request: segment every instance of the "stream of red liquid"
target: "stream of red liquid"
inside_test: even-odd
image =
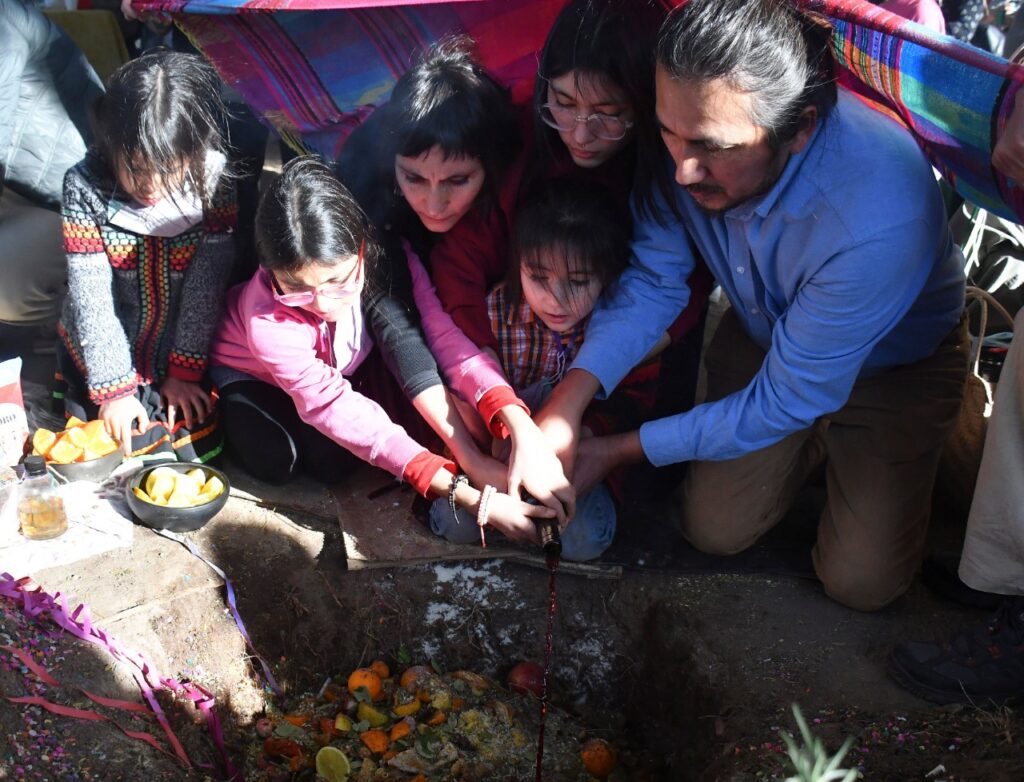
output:
[[[536,760],[536,782],[542,782],[542,768],[547,710],[548,683],[551,663],[554,620],[556,609],[556,577],[559,561],[558,556],[551,556],[546,559],[549,572],[549,597],[548,614],[545,641],[542,686],[540,701],[540,720]]]

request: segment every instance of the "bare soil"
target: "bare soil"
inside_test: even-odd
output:
[[[884,665],[891,645],[910,638],[935,639],[986,614],[938,602],[920,583],[888,610],[867,616],[832,603],[813,580],[761,574],[693,574],[631,566],[618,581],[560,575],[551,700],[572,737],[603,736],[622,749],[625,761],[614,780],[745,780],[785,778],[780,730],[796,731],[789,709],[796,702],[832,750],[848,735],[856,739],[848,760],[870,780],[1018,780],[1024,778],[1023,721],[1018,711],[985,706],[956,709],[934,707],[904,692],[887,678]],[[435,664],[442,671],[469,670],[500,681],[517,660],[541,660],[548,593],[545,571],[502,562],[449,563],[377,570],[348,571],[333,498],[324,488],[304,481],[286,488],[261,486],[232,470],[235,488],[225,510],[192,539],[231,578],[254,648],[270,665],[285,695],[274,697],[227,609],[223,582],[180,544],[137,527],[132,547],[30,575],[45,589],[88,604],[96,625],[147,658],[165,676],[194,680],[215,693],[229,751],[249,780],[271,778],[260,764],[255,722],[267,713],[288,713],[331,679],[380,657],[399,670],[408,662]],[[53,780],[194,780],[223,778],[209,734],[191,705],[164,699],[175,729],[196,766],[191,772],[143,742],[127,737],[109,721],[86,722],[0,699],[0,729],[5,737],[0,779]],[[6,652],[0,651],[0,691],[7,696],[33,695],[106,715],[130,730],[148,732],[166,745],[158,724],[89,702],[78,690],[140,702],[132,675],[99,648],[53,632],[53,626],[26,620],[5,600],[0,618],[0,642],[30,650],[61,686],[44,688]],[[619,528],[665,524],[656,504],[627,509]],[[405,518],[412,495],[396,492],[396,518]],[[484,779],[508,779],[497,764]],[[379,487],[380,475],[354,477]],[[956,545],[956,529],[943,545]],[[293,778],[313,779],[309,770]]]

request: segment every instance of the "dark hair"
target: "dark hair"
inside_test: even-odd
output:
[[[331,168],[321,160],[312,156],[302,156],[289,161],[284,167],[280,176],[261,197],[256,216],[256,246],[261,265],[266,269],[292,272],[311,265],[330,266],[363,250],[364,275],[368,277],[378,256],[378,246],[371,234],[368,220],[350,193],[333,174]]]
[[[790,141],[800,128],[801,114],[808,106],[816,106],[820,120],[827,115],[837,100],[831,29],[824,21],[799,9],[789,0],[692,0],[671,14],[662,27],[657,48],[657,61],[674,79],[702,81],[724,79],[752,96],[752,122],[766,129],[771,144],[774,148]]]
[[[573,71],[578,76],[600,77],[623,91],[634,109],[634,145],[636,149],[638,170],[654,170],[654,161],[648,161],[647,157],[656,157],[659,144],[655,118],[654,53],[658,31],[665,17],[665,8],[659,0],[571,0],[560,13],[548,34],[540,58],[534,92],[534,124],[538,147],[538,165],[549,168],[555,152],[562,144],[557,132],[540,121],[540,107],[548,101],[548,82]],[[647,206],[653,194],[648,186],[637,189],[641,204]]]
[[[553,253],[565,258],[569,272],[586,268],[600,280],[603,289],[616,280],[627,265],[630,251],[631,225],[628,213],[604,188],[570,178],[556,178],[543,181],[528,192],[516,215],[509,248],[511,262],[505,280],[506,300],[511,308],[518,307],[522,299],[522,290],[520,270],[523,265],[538,266],[544,253]]]
[[[124,64],[110,76],[106,93],[98,99],[93,109],[96,152],[115,178],[119,165],[125,165],[134,176],[167,178],[179,173],[182,163],[187,165],[186,178],[207,208],[214,194],[209,192],[205,158],[209,151],[225,152],[220,128],[226,125],[226,111],[220,96],[220,80],[213,68],[199,56],[166,50],[154,50]]]
[[[474,60],[470,53],[471,40],[465,37],[447,37],[431,46],[419,61],[400,77],[388,102],[380,110],[387,112],[389,134],[389,165],[394,155],[418,157],[438,145],[447,157],[467,156],[479,159],[486,174],[482,193],[484,206],[493,203],[505,172],[521,148],[519,124],[507,91]]]

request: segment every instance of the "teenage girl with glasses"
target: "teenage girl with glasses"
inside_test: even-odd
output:
[[[574,178],[607,190],[626,213],[639,165],[656,170],[644,162],[661,150],[654,122],[654,52],[656,35],[666,10],[657,0],[572,0],[557,17],[541,52],[533,102],[526,121],[528,148],[510,169],[502,188],[502,214],[487,219],[470,214],[440,238],[432,251],[430,269],[444,307],[472,340],[489,351],[498,350],[483,301],[488,291],[505,277],[509,261],[507,253],[510,232],[518,202],[537,181],[556,177]],[[710,287],[710,277],[695,287],[691,306],[672,329],[672,338],[678,338],[698,325]],[[636,189],[639,204],[646,207],[653,194],[645,188]]]
[[[262,267],[251,280],[231,290],[212,354],[212,375],[220,387],[227,441],[246,470],[265,481],[284,482],[301,469],[328,483],[338,482],[364,461],[409,482],[422,496],[447,497],[514,540],[538,541],[534,519],[556,517],[554,508],[528,504],[492,486],[455,480],[456,464],[422,446],[399,422],[414,424],[417,414],[402,395],[388,389],[389,375],[381,367],[395,368],[400,359],[384,355],[364,306],[376,282],[375,266],[383,262],[384,250],[373,237],[364,213],[326,165],[313,158],[297,158],[286,165],[282,174],[262,198],[257,214],[256,243]],[[414,297],[426,339],[441,371],[460,395],[471,401],[493,435],[514,437],[518,421],[526,416],[522,405],[495,366],[462,336],[441,309],[423,267],[413,255],[408,261]]]

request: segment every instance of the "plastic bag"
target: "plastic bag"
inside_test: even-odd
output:
[[[20,380],[22,361],[20,357],[0,362],[0,467],[14,466],[23,457],[26,441],[29,433]]]

